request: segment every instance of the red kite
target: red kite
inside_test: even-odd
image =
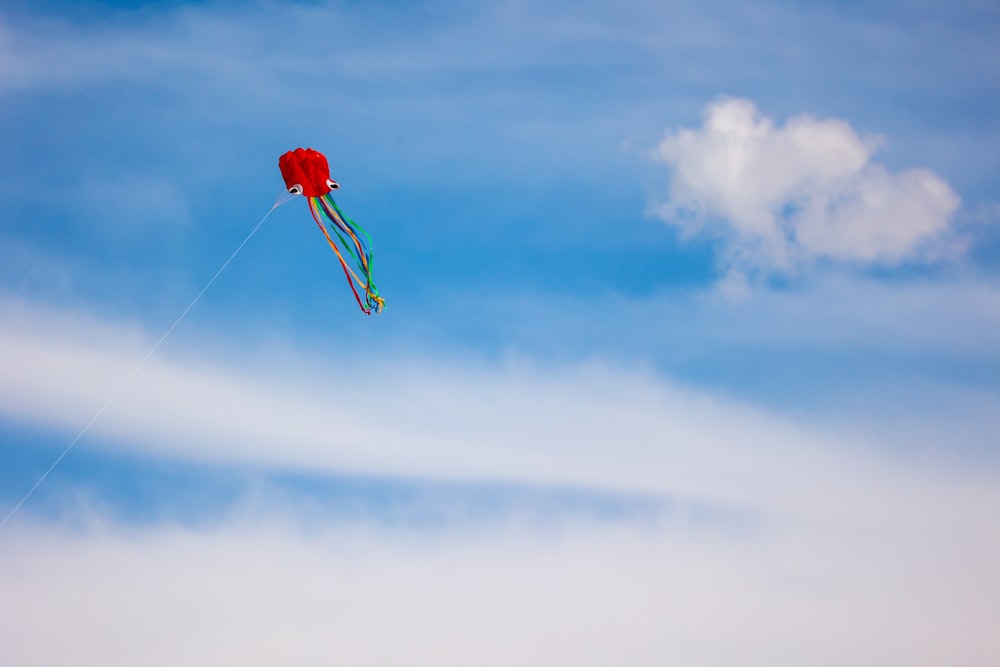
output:
[[[368,233],[340,210],[330,193],[341,186],[330,178],[328,162],[323,154],[311,148],[298,148],[279,157],[279,167],[288,190],[291,194],[306,196],[311,214],[338,258],[357,301],[363,312],[370,315],[372,311],[380,312],[385,302],[380,296],[371,276],[372,242]],[[354,261],[355,269],[349,267],[340,249],[347,252]],[[327,226],[332,229],[340,243],[340,248],[328,231]],[[363,302],[355,285],[362,289],[365,295]]]

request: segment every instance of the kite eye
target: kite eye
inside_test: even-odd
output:
[[[288,189],[289,193],[296,195],[301,195],[303,191],[302,185],[296,184]]]
[[[339,185],[336,181],[329,179],[327,179],[326,183],[328,187],[332,190],[339,189]]]

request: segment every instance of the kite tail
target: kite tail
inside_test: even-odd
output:
[[[384,306],[384,301],[380,296],[372,278],[371,268],[372,258],[372,243],[369,234],[359,225],[343,213],[334,201],[330,193],[319,197],[308,197],[310,210],[315,221],[338,258],[357,301],[363,312],[370,315],[373,310],[378,314]],[[353,259],[354,268],[350,267],[340,249],[342,249]],[[328,230],[328,226],[333,230],[339,243],[335,242]],[[364,301],[360,296],[358,286],[364,293]]]

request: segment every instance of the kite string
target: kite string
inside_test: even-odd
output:
[[[162,335],[142,359],[124,379],[116,389],[87,423],[77,434],[29,490],[0,523],[0,529],[10,520],[41,485],[50,474],[68,454],[139,372],[162,344],[224,271],[277,207],[290,199],[280,197],[245,238],[166,331]]]

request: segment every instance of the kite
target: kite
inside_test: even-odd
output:
[[[330,178],[328,161],[322,153],[311,148],[298,148],[279,157],[279,167],[289,194],[306,196],[312,216],[339,260],[359,306],[367,314],[380,312],[384,304],[373,281],[371,272],[372,254],[372,244],[370,236],[363,228],[342,212],[330,193],[341,186]],[[353,260],[354,268],[348,265],[342,250]],[[364,293],[364,300],[359,293],[358,286]],[[331,236],[328,229],[333,231],[337,241]]]

